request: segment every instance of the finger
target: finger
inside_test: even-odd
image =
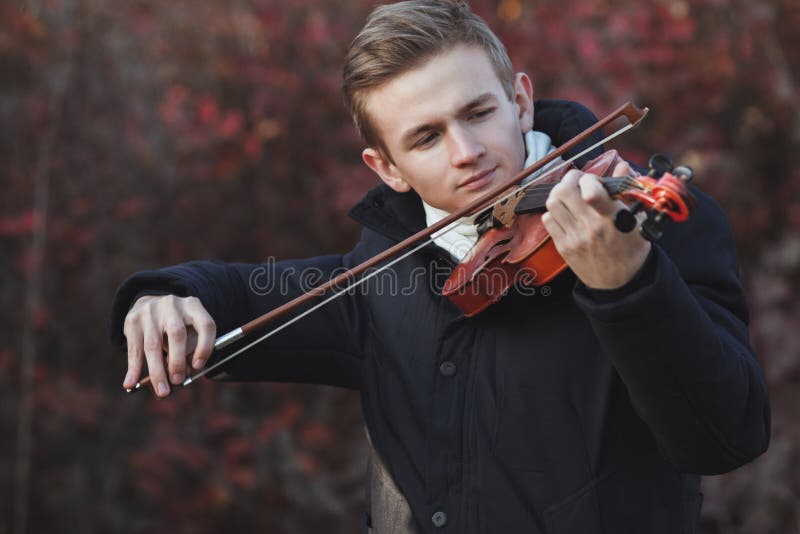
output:
[[[577,194],[568,192],[560,184],[551,191],[545,204],[547,211],[567,234],[574,229],[578,223],[576,216],[571,210],[568,203],[575,205],[567,198],[571,195]]]
[[[552,212],[554,216],[559,222],[565,230],[570,231],[584,215],[588,211],[584,201],[582,200],[579,182],[584,173],[573,169],[566,174],[560,183],[555,186],[548,197],[546,204],[547,209]]]
[[[632,175],[630,166],[627,161],[622,161],[616,165],[612,174],[615,177],[628,176]]]
[[[581,171],[574,168],[568,171],[556,187],[562,186],[567,187],[577,187],[578,182],[580,178],[584,173]]]
[[[164,328],[164,332],[167,338],[168,351],[167,358],[167,363],[169,374],[169,378],[172,383],[177,385],[182,383],[186,370],[186,361],[187,357],[186,348],[187,333],[186,328],[181,319],[175,316],[171,316],[166,322]]]
[[[580,179],[579,183],[581,199],[597,213],[605,217],[613,216],[619,208],[616,202],[611,197],[605,189],[597,176],[590,174],[584,174]]]
[[[184,317],[176,303],[177,297],[171,296],[160,301],[159,319],[163,327],[163,333],[166,338],[168,348],[167,357],[167,363],[170,381],[177,385],[182,383],[186,370],[186,360],[187,352],[186,348],[187,334]]]
[[[145,355],[148,367],[148,371],[155,394],[159,397],[166,397],[169,393],[169,386],[167,382],[163,359],[162,340],[162,329],[157,326],[155,320],[150,319],[145,325],[143,336],[143,343]]]
[[[187,366],[191,355],[195,352],[197,346],[197,342],[198,336],[196,331],[193,326],[190,325],[188,318],[187,320],[186,328],[187,332],[186,348]]]
[[[135,386],[141,375],[144,360],[142,344],[142,334],[137,325],[130,328],[126,334],[127,346],[127,372],[123,382],[124,389],[130,389]]]
[[[216,325],[213,319],[198,300],[187,303],[187,309],[188,321],[194,328],[197,333],[197,342],[192,359],[192,367],[198,370],[203,368],[213,351],[216,334]]]
[[[548,233],[556,244],[563,241],[566,237],[566,232],[562,226],[555,219],[550,212],[545,212],[542,216],[541,220]]]

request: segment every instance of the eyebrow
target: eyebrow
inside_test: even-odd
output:
[[[408,146],[412,145],[415,138],[420,134],[429,130],[435,129],[439,124],[434,122],[432,123],[425,123],[415,127],[401,136],[401,142],[403,146]],[[457,113],[458,116],[463,116],[469,113],[475,108],[484,104],[488,101],[496,98],[492,92],[486,92],[471,100],[459,109]]]

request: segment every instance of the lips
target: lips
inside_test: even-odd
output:
[[[459,184],[458,188],[467,191],[475,191],[483,188],[491,182],[494,176],[495,168],[490,169],[474,174]]]

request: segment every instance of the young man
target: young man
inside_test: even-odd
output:
[[[689,223],[671,226],[657,245],[635,233],[622,234],[611,223],[618,208],[594,176],[571,170],[549,196],[544,224],[571,269],[553,281],[548,296],[512,293],[477,316],[468,319],[436,291],[435,273],[449,270],[478,237],[474,225],[466,223],[392,268],[398,281],[418,281],[413,291],[385,292],[372,280],[366,289],[342,297],[227,365],[221,377],[236,380],[286,380],[344,386],[361,390],[366,423],[377,455],[410,507],[408,522],[397,532],[658,533],[693,532],[701,504],[698,475],[726,472],[752,460],[767,448],[770,411],[763,377],[748,341],[746,307],[738,277],[732,238],[723,214],[710,199],[697,190],[697,205]],[[504,49],[486,25],[461,2],[416,0],[377,8],[353,44],[346,58],[343,91],[367,146],[362,159],[384,181],[350,212],[365,227],[360,241],[350,253],[263,266],[199,261],[136,275],[125,282],[115,298],[112,329],[116,341],[129,349],[125,387],[134,386],[146,363],[159,397],[168,396],[169,385],[162,358],[162,334],[167,333],[169,382],[180,383],[186,372],[187,351],[196,370],[205,366],[215,337],[300,294],[304,269],[316,268],[328,276],[344,267],[351,267],[470,202],[494,184],[514,174],[591,124],[594,117],[579,105],[552,101],[533,104],[531,82],[525,74],[514,74]],[[284,280],[283,291],[256,291],[255,280]]]

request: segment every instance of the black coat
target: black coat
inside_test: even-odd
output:
[[[235,380],[272,380],[332,384],[361,390],[365,418],[375,446],[411,507],[415,529],[426,532],[668,534],[694,532],[701,501],[698,475],[723,473],[749,462],[765,450],[769,439],[769,406],[764,378],[748,341],[746,305],[739,279],[732,235],[724,214],[710,198],[695,189],[698,204],[689,222],[669,225],[638,275],[624,287],[610,291],[590,291],[568,271],[534,295],[511,294],[473,319],[464,318],[450,301],[436,293],[453,265],[446,253],[433,245],[395,265],[392,275],[372,277],[362,288],[326,306],[228,365],[224,377]],[[124,347],[121,323],[135,296],[145,290],[198,296],[217,322],[220,335],[299,293],[302,287],[325,279],[374,255],[424,226],[424,213],[416,193],[398,194],[382,185],[369,193],[350,213],[365,227],[360,241],[348,254],[256,265],[197,262],[137,274],[125,282],[116,296],[112,320],[112,337]],[[534,124],[559,144],[593,121],[591,114],[574,104],[538,102]]]

